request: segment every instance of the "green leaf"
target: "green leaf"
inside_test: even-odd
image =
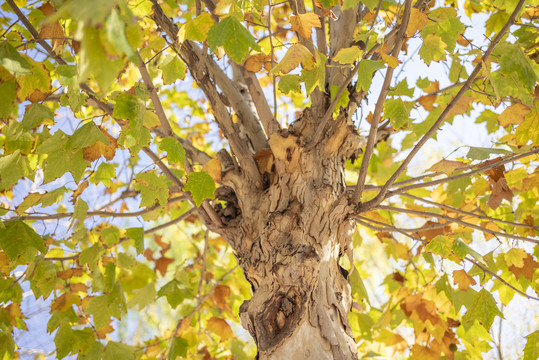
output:
[[[315,60],[314,66],[312,69],[302,68],[301,78],[304,82],[307,94],[311,94],[317,87],[323,91],[325,91],[325,78],[326,70],[325,66],[327,57],[322,53],[318,52],[318,56]]]
[[[330,9],[334,7],[335,6],[339,5],[339,1],[337,0],[320,0],[319,3],[326,9]]]
[[[198,41],[202,42],[206,40],[209,31],[214,24],[213,18],[212,20],[210,13],[204,12],[198,16],[184,25],[185,39]]]
[[[113,8],[110,14],[107,19],[106,23],[107,37],[108,41],[117,49],[129,57],[134,64],[138,65],[138,59],[127,38],[125,31],[125,24],[121,18],[118,9]]]
[[[299,93],[300,91],[300,77],[297,75],[285,75],[280,78],[278,85],[279,90],[285,94],[289,94],[290,92],[294,92]]]
[[[158,298],[159,297],[165,296],[169,304],[173,309],[177,307],[180,303],[182,303],[186,297],[185,292],[180,289],[178,280],[173,279],[162,287],[160,289],[157,294]]]
[[[419,55],[428,66],[433,61],[439,62],[438,61],[446,59],[445,49],[447,46],[442,40],[439,36],[432,34],[428,34],[424,39],[421,49],[419,51]]]
[[[445,258],[451,254],[453,243],[451,239],[447,236],[439,235],[435,237],[426,245],[425,250],[439,255]]]
[[[80,223],[84,223],[83,222],[86,217],[88,209],[88,205],[87,204],[81,197],[77,198],[74,208],[73,216],[73,220],[74,219],[78,220]]]
[[[185,151],[178,140],[171,138],[165,138],[160,141],[159,145],[160,149],[167,152],[167,161],[170,163],[176,163],[180,162],[185,167]]]
[[[458,257],[462,259],[464,259],[467,255],[471,255],[473,257],[477,260],[479,260],[483,257],[480,254],[471,248],[463,241],[459,239],[458,239],[454,241],[452,248],[453,253]]]
[[[49,21],[55,21],[65,17],[69,17],[88,24],[96,24],[100,23],[111,13],[111,9],[117,4],[118,0],[97,0],[81,2],[77,0],[71,0],[64,3],[58,10],[59,11],[50,17]]]
[[[141,310],[145,308],[148,305],[153,302],[156,296],[155,286],[152,282],[144,287],[133,291],[133,296],[127,304],[127,308],[132,308],[138,305],[138,309]]]
[[[139,227],[135,228],[130,228],[126,229],[126,236],[131,239],[135,240],[135,247],[137,251],[138,254],[141,254],[144,250],[144,229]]]
[[[108,58],[100,38],[99,30],[93,27],[85,26],[83,32],[83,37],[81,42],[81,46],[79,54],[80,61],[79,70],[79,81],[84,82],[92,75],[97,82],[102,93],[106,93],[109,89],[118,74],[124,68],[124,62],[120,59],[113,60]],[[92,4],[95,2],[87,2]],[[112,0],[110,3],[114,3]]]
[[[502,149],[487,148],[479,147],[474,147],[470,146],[468,152],[466,156],[469,159],[480,160],[484,160],[489,158],[491,154],[508,154],[511,152],[510,151]]]
[[[188,174],[188,179],[184,187],[184,191],[190,191],[191,195],[197,206],[200,206],[204,200],[208,198],[213,199],[216,187],[214,182],[210,175],[206,172],[195,172]]]
[[[178,79],[182,80],[185,79],[186,71],[186,67],[182,60],[180,60],[177,56],[173,55],[168,55],[170,56],[165,57],[163,61],[159,67],[162,72],[163,83],[167,85],[175,83]]]
[[[161,177],[159,177],[155,171],[148,171],[150,172],[141,173],[136,176],[136,183],[133,188],[141,192],[141,201],[140,205],[145,207],[152,206],[157,202],[163,206],[166,204],[169,194],[168,185],[165,179]]]
[[[402,127],[406,127],[409,121],[409,117],[411,108],[412,106],[410,102],[406,103],[399,98],[395,99],[391,99],[386,101],[384,105],[384,114],[390,121],[393,128],[398,129]]]
[[[499,56],[501,57],[499,61],[500,68],[497,72],[505,75],[514,74],[518,77],[521,83],[525,84],[527,88],[531,90],[535,87],[537,81],[537,77],[530,60],[519,46],[515,44],[500,44],[495,49],[492,56]]]
[[[189,346],[189,343],[184,339],[179,337],[175,337],[171,345],[168,357],[168,360],[175,360],[179,357],[183,358],[187,357],[188,350]]]
[[[441,7],[429,12],[429,19],[433,20],[428,22],[430,23],[422,29],[421,34],[423,38],[428,37],[428,34],[433,34],[440,37],[442,41],[447,47],[447,51],[453,53],[459,33],[460,35],[465,31],[465,27],[459,19],[455,8],[447,7]]]
[[[462,318],[464,327],[468,329],[472,326],[475,320],[477,320],[488,332],[496,316],[504,316],[497,307],[496,303],[492,295],[486,289],[481,289],[475,296],[472,303],[469,307],[467,312]]]
[[[22,177],[29,177],[33,172],[31,168],[27,157],[20,154],[20,150],[16,150],[13,154],[7,155],[0,158],[0,190],[4,190],[8,189],[19,181]]]
[[[237,63],[241,63],[242,59],[248,54],[250,48],[256,50],[260,50],[260,48],[251,34],[235,17],[229,16],[212,26],[208,33],[207,40],[209,47],[214,52],[217,46],[223,46],[229,57]]]
[[[524,355],[523,360],[534,360],[539,359],[539,330],[536,330],[536,331],[532,333],[526,337],[527,340],[526,345],[524,349]]]
[[[371,60],[363,59],[360,63],[358,69],[358,74],[357,89],[359,90],[368,91],[371,85],[372,79],[374,72],[385,67],[384,62],[379,60],[375,61],[376,60]]]
[[[35,61],[29,57],[25,55],[26,59],[30,63],[31,67],[31,74],[22,75],[17,77],[18,88],[17,91],[17,95],[20,101],[28,98],[35,90],[39,90],[43,93],[47,93],[51,91],[51,79],[49,71],[44,64]]]
[[[110,226],[105,228],[104,228],[101,233],[101,238],[105,244],[106,246],[111,247],[117,244],[120,238],[121,232],[120,234],[120,229],[115,226]]]
[[[137,359],[136,352],[138,351],[137,347],[128,345],[121,343],[109,341],[106,346],[105,351],[103,356],[103,360],[133,360]]]
[[[354,296],[360,299],[365,299],[365,301],[370,305],[370,301],[367,289],[366,288],[362,279],[361,278],[357,269],[353,269],[353,270],[350,274],[350,283],[352,288],[352,292]]]
[[[96,142],[99,141],[106,145],[110,144],[109,140],[106,137],[101,130],[97,127],[93,121],[92,121],[85,124],[74,132],[72,136],[69,137],[66,144],[66,149],[72,150],[77,149],[81,149],[92,145]]]
[[[0,45],[0,65],[2,66],[12,74],[16,76],[18,75],[31,74],[31,65],[24,57],[20,55],[14,47],[10,45],[8,41],[3,41]]]
[[[17,86],[16,82],[14,78],[0,82],[0,97],[3,101],[0,101],[0,119],[5,119],[15,110],[16,98],[16,90]],[[0,72],[2,71],[0,67]]]
[[[409,88],[407,81],[407,79],[404,79],[391,89],[389,93],[390,96],[403,96],[412,97],[414,94],[414,90],[413,88]]]
[[[39,250],[41,253],[45,253],[46,249],[42,237],[37,234],[35,230],[20,220],[15,220],[3,224],[6,226],[0,230],[0,245],[10,260],[16,260],[18,256],[24,253],[27,249],[32,248]]]
[[[80,253],[79,257],[79,261],[81,265],[87,265],[92,272],[96,268],[98,260],[105,251],[103,247],[100,243],[96,243],[90,247],[85,249]]]
[[[48,119],[54,121],[54,115],[52,111],[46,106],[42,104],[38,103],[34,103],[29,107],[27,108],[22,121],[22,126],[25,131],[27,131],[37,127],[42,124],[44,120]]]
[[[90,182],[97,184],[100,182],[107,186],[107,187],[111,186],[112,181],[116,178],[116,168],[117,164],[102,162],[94,173],[90,177]]]
[[[129,126],[122,131],[119,141],[121,143],[130,149],[132,156],[136,155],[144,146],[148,145],[152,138],[150,132],[143,124],[144,118],[137,118],[137,119],[129,121]]]

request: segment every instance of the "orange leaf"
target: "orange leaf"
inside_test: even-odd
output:
[[[89,185],[89,184],[88,180],[86,180],[79,184],[79,185],[72,195],[71,200],[74,204],[76,200],[81,194]]]
[[[100,127],[100,129],[110,143],[107,145],[100,141],[96,142],[90,146],[83,148],[83,158],[87,161],[91,162],[98,159],[102,154],[106,160],[113,160],[117,146],[117,142],[115,138],[110,135],[107,131]]]
[[[270,55],[260,54],[256,54],[247,58],[244,65],[245,69],[252,72],[256,72],[260,71],[265,64],[270,58]]]
[[[421,96],[418,100],[419,104],[424,107],[425,110],[429,111],[434,110],[435,107],[434,104],[437,98],[437,95],[423,95],[425,96]]]
[[[455,286],[456,285],[458,285],[459,289],[465,291],[469,288],[470,285],[475,285],[476,281],[469,275],[463,270],[458,270],[453,272],[453,277]]]
[[[215,287],[215,288],[212,295],[213,299],[217,305],[218,309],[225,310],[228,306],[228,299],[230,295],[230,291],[231,292],[229,287],[225,285],[219,285]]]
[[[459,115],[464,114],[468,111],[470,102],[474,99],[473,98],[469,96],[462,96],[455,104],[451,109],[449,112],[448,116]]]
[[[208,320],[206,327],[208,330],[212,331],[220,337],[222,341],[225,341],[230,338],[233,337],[233,333],[231,328],[229,324],[223,319],[215,317],[213,317]]]
[[[409,37],[413,36],[416,32],[421,30],[421,29],[427,25],[428,21],[427,15],[418,9],[416,8],[412,8],[412,10],[408,25],[406,31],[406,36]]]
[[[383,61],[387,63],[389,67],[394,68],[401,62],[395,57],[390,55],[388,55],[382,52],[381,55]]]
[[[65,280],[70,279],[68,278],[82,276],[83,273],[82,269],[78,268],[69,268],[71,269],[62,270],[57,272],[57,275],[60,279]]]
[[[100,329],[96,331],[96,335],[98,339],[104,339],[106,338],[106,334],[110,333],[114,331],[114,329],[110,324],[107,324]]]
[[[516,125],[522,123],[524,120],[526,115],[532,111],[528,106],[518,103],[507,108],[498,116],[498,120],[499,124],[505,128],[511,125]]]
[[[155,269],[163,276],[166,274],[168,266],[175,261],[174,260],[174,259],[169,258],[162,256],[164,257],[158,258],[160,259],[155,260]]]
[[[457,38],[457,43],[462,46],[467,46],[472,42],[464,37],[462,34],[459,34]]]
[[[304,14],[300,14],[291,16],[290,19],[292,30],[297,32],[301,37],[308,39],[312,36],[312,28],[315,27],[321,28],[321,24],[319,16],[313,13],[306,13]]]
[[[526,253],[526,257],[523,260],[523,266],[521,267],[513,266],[515,265],[508,266],[509,269],[514,275],[517,280],[521,275],[530,281],[532,281],[535,268],[539,268],[539,264],[534,260],[532,255]]]
[[[50,23],[46,21],[42,26],[39,34],[39,38],[46,39],[51,39],[52,49],[55,50],[59,46],[63,45],[66,41],[66,36],[63,28],[58,21]],[[49,2],[48,2],[37,8],[47,17],[57,12],[53,5]]]
[[[72,307],[73,304],[80,305],[81,303],[81,299],[79,296],[72,293],[64,293],[54,301],[51,305],[51,311],[58,310],[61,312],[63,312],[67,310]]]

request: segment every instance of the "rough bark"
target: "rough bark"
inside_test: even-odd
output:
[[[344,163],[360,149],[360,139],[353,127],[345,125],[318,145],[307,150],[301,139],[310,138],[318,120],[308,109],[301,118],[288,129],[272,135],[269,140],[271,151],[265,159],[259,159],[259,166],[264,172],[265,187],[261,189],[249,184],[249,178],[233,169],[225,174],[223,183],[234,191],[237,200],[229,201],[229,206],[237,206],[236,217],[230,218],[226,236],[232,245],[247,279],[252,285],[253,297],[242,305],[240,312],[241,323],[252,335],[258,347],[259,359],[357,359],[356,347],[347,317],[351,307],[351,293],[346,271],[339,266],[338,261],[350,248],[352,224],[347,216],[352,210],[345,197]],[[344,113],[336,121],[347,122]]]

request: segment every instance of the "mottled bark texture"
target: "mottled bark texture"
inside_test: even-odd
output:
[[[337,131],[313,148],[307,142],[316,128],[317,118],[307,109],[301,118],[286,130],[273,134],[269,140],[271,150],[257,154],[258,167],[263,175],[264,185],[262,189],[253,185],[245,175],[233,169],[224,174],[223,184],[234,192],[237,199],[227,204],[240,208],[229,212],[238,216],[229,218],[226,234],[235,251],[247,279],[252,285],[253,297],[241,306],[240,313],[242,324],[252,335],[258,347],[259,359],[357,359],[355,342],[347,318],[351,305],[351,293],[346,271],[339,266],[339,259],[349,253],[353,225],[348,216],[352,210],[345,196],[344,166],[347,159],[356,155],[361,146],[359,137],[353,127],[347,123],[346,114],[340,114],[335,123]]]

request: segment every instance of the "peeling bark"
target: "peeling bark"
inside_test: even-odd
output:
[[[360,148],[360,138],[352,126],[339,126],[340,131],[328,136],[317,146],[308,148],[299,140],[308,138],[318,119],[307,109],[302,117],[288,129],[274,134],[269,139],[274,162],[271,173],[263,174],[267,181],[264,190],[252,185],[244,175],[232,169],[223,176],[223,184],[231,188],[237,196],[239,215],[227,224],[228,232],[226,236],[232,245],[247,279],[252,284],[253,297],[242,305],[240,312],[241,323],[251,334],[257,343],[260,359],[357,359],[356,347],[347,317],[351,307],[351,293],[346,271],[338,265],[339,258],[349,253],[353,226],[347,215],[354,210],[343,195],[345,191],[344,166],[347,159],[357,154]],[[336,121],[347,121],[345,116],[339,116]]]

